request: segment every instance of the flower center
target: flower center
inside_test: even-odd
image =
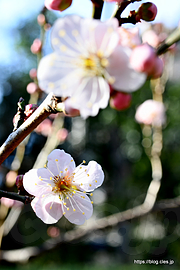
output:
[[[53,179],[53,181],[55,185],[52,189],[53,192],[57,193],[61,192],[70,191],[72,192],[71,187],[72,178],[74,177],[70,176],[66,176],[62,177],[59,176],[55,176]]]
[[[81,65],[85,73],[89,75],[89,73],[93,76],[99,76],[104,77],[105,73],[105,69],[108,65],[109,63],[107,59],[108,58],[103,57],[103,55],[99,53],[95,54],[89,54],[89,56],[87,57],[82,56],[81,58],[82,60]]]

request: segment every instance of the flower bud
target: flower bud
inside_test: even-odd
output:
[[[153,125],[158,127],[163,125],[164,124],[165,124],[166,119],[165,112],[165,108],[162,102],[154,101],[156,100],[146,100],[145,102],[140,105],[137,109],[135,116],[136,121],[141,124],[149,125]]]
[[[42,43],[40,39],[36,39],[32,42],[34,43],[31,45],[31,52],[34,54],[39,54],[37,53],[41,52],[42,47]]]
[[[130,108],[131,100],[132,98],[130,94],[125,93],[117,91],[114,91],[113,94],[110,99],[110,106],[114,109],[121,111],[127,109],[129,106]]]
[[[32,82],[28,84],[26,88],[26,89],[29,94],[33,94],[39,89],[37,84],[33,82]]]
[[[157,14],[157,9],[156,5],[150,2],[145,2],[147,3],[144,3],[140,6],[138,12],[137,10],[137,15],[138,15],[140,19],[142,19],[146,21],[153,21],[155,18]]]
[[[29,104],[25,106],[25,112],[24,112],[26,116],[26,117],[25,121],[38,107],[38,105],[36,104]]]
[[[33,68],[29,71],[29,75],[32,80],[36,79],[37,77],[37,70],[34,68]]]
[[[160,77],[162,74],[163,68],[163,64],[161,59],[156,55],[155,49],[146,43],[136,47],[133,51],[130,58],[130,63],[131,65],[136,71],[145,73],[149,76],[153,78],[156,77],[157,79],[157,75],[158,73]]]
[[[19,192],[24,191],[25,191],[23,185],[23,179],[24,175],[18,175],[16,179],[16,185]]]
[[[45,25],[46,21],[45,15],[43,14],[39,14],[37,17],[37,21],[40,26],[41,26]]]
[[[45,3],[44,4],[47,9],[52,10],[57,10],[62,11],[66,9],[72,4],[72,0],[45,0]]]

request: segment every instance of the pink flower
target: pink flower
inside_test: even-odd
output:
[[[133,51],[131,55],[130,62],[133,68],[138,71],[140,72],[144,72],[149,76],[153,78],[156,78],[161,76],[163,71],[163,63],[161,59],[156,55],[156,53],[155,49],[150,46],[150,45],[146,43],[136,47]]]
[[[66,9],[71,5],[72,1],[73,0],[45,0],[45,3],[44,4],[47,9],[54,10],[58,10],[62,11]]]
[[[165,108],[163,104],[163,103],[153,100],[146,100],[145,102],[140,105],[137,109],[135,116],[136,121],[142,124],[148,125],[161,126],[166,123]]]
[[[93,211],[92,202],[86,194],[92,191],[101,185],[104,179],[104,174],[99,164],[94,161],[90,161],[88,165],[80,165],[76,168],[73,158],[62,150],[57,149],[52,151],[48,158],[48,162],[46,168],[37,169],[33,169],[26,173],[23,180],[24,187],[28,193],[35,196],[31,203],[31,205],[36,214],[44,223],[51,224],[57,222],[63,215],[72,223],[79,225],[83,224],[85,220],[90,218]]]
[[[75,15],[71,15],[57,20],[52,31],[51,39],[54,50],[52,54],[45,56],[40,62],[37,75],[40,87],[47,93],[52,92],[57,96],[65,98],[69,97],[70,101],[71,107],[80,111],[81,117],[96,116],[100,108],[105,108],[108,103],[110,90],[109,83],[115,88],[125,92],[132,92],[137,90],[146,80],[146,75],[135,71],[130,65],[129,60],[132,50],[128,47],[124,47],[119,44],[119,35],[117,31],[118,27],[118,20],[114,19],[104,22],[97,20],[89,19],[85,19]]]

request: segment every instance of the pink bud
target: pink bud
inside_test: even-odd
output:
[[[155,18],[157,14],[157,9],[156,5],[150,2],[147,2],[142,4],[137,12],[137,16],[138,15],[140,19],[142,19],[146,21],[153,21]]]
[[[38,105],[36,104],[29,104],[25,106],[25,112],[24,112],[27,118],[38,108]]]
[[[127,109],[129,106],[130,108],[131,100],[132,98],[130,94],[125,93],[117,91],[115,91],[111,97],[110,100],[110,106],[115,109],[121,111]]]
[[[32,82],[28,84],[26,89],[29,94],[33,94],[39,89],[37,84],[33,82]]]
[[[66,9],[72,4],[72,0],[45,0],[45,3],[44,4],[47,9],[52,10],[57,10],[62,11]]]
[[[19,191],[22,190],[24,190],[23,185],[23,179],[24,175],[18,175],[16,179],[16,185]]]
[[[33,42],[32,46],[31,44],[31,51],[33,54],[37,54],[41,51],[42,45],[42,43],[40,39],[35,39]]]
[[[50,135],[52,131],[52,123],[50,119],[47,118],[37,126],[35,130],[37,134],[38,133],[39,133],[46,137]]]
[[[39,14],[37,18],[37,21],[40,26],[43,26],[46,22],[45,15],[43,14]]]
[[[58,139],[61,143],[65,141],[68,135],[68,130],[64,128],[61,128],[59,131],[58,129],[57,136]]]
[[[146,73],[148,76],[152,77],[157,76],[157,73],[159,73],[161,77],[162,73],[162,70],[163,64],[159,62],[163,62],[162,61],[156,54],[155,50],[151,46],[146,43],[136,47],[133,51],[130,58],[130,63],[132,67],[133,68],[137,71]],[[161,73],[160,71],[161,69]]]
[[[35,79],[37,78],[37,70],[34,68],[32,68],[29,72],[29,74],[30,78],[34,80]]]
[[[135,118],[138,123],[149,125],[160,126],[164,124],[165,124],[166,119],[165,112],[165,108],[162,102],[160,102],[153,100],[146,100],[145,102],[140,105],[137,109],[135,116]]]

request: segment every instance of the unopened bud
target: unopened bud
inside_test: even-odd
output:
[[[36,79],[37,77],[37,70],[34,68],[33,68],[29,71],[29,75],[32,80]]]
[[[18,191],[24,191],[23,183],[23,179],[24,175],[18,175],[16,179],[16,185],[18,189]]]
[[[45,15],[43,14],[39,14],[37,18],[37,21],[40,26],[43,26],[46,22]]]
[[[144,3],[140,6],[138,12],[137,10],[137,15],[138,15],[140,19],[147,21],[153,21],[155,18],[157,14],[157,9],[156,5],[150,2],[145,2],[147,3]]]
[[[159,73],[161,77],[163,69],[163,63],[161,63],[162,61],[156,54],[156,50],[146,43],[136,47],[133,51],[130,58],[130,63],[131,65],[136,71],[145,73],[152,78],[157,77],[158,72]],[[160,71],[161,69],[161,73]]]
[[[31,45],[31,52],[34,54],[39,54],[37,53],[41,52],[42,47],[42,43],[40,39],[36,39],[32,42],[34,43]]]
[[[26,88],[27,92],[30,94],[35,94],[33,93],[37,92],[38,88],[39,89],[37,84],[33,82],[32,82],[28,84]]]
[[[36,104],[29,104],[25,106],[25,111],[24,112],[26,116],[26,117],[25,121],[38,107],[38,105]]]
[[[121,111],[126,109],[130,107],[131,103],[131,99],[132,99],[131,95],[123,92],[115,91],[114,90],[113,94],[110,99],[110,106],[115,109]]]
[[[47,9],[52,10],[57,10],[62,11],[66,9],[72,4],[72,0],[45,0],[45,3],[44,4]]]

